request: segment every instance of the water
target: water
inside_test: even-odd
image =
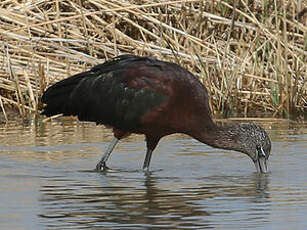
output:
[[[240,153],[215,149],[209,147],[183,135],[174,135],[163,139],[153,154],[150,173],[145,173],[140,170],[144,160],[145,144],[142,136],[131,136],[118,144],[108,163],[112,170],[107,172],[97,173],[92,170],[112,137],[110,130],[90,124],[64,120],[63,122],[55,121],[36,126],[31,122],[24,124],[18,121],[0,125],[0,230],[43,229],[53,230],[74,229],[246,229],[273,229],[286,230],[307,229],[307,124],[298,124],[287,122],[267,122],[262,124],[268,131],[273,143],[273,149],[269,164],[271,173],[264,175],[257,175],[253,164],[247,157]]]

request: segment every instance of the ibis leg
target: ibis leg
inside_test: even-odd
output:
[[[146,171],[150,170],[149,169],[150,162],[153,150],[151,149],[147,149],[147,150],[143,166],[143,170]]]
[[[116,144],[118,143],[119,139],[115,137],[114,137],[112,141],[109,145],[106,151],[102,157],[101,159],[96,166],[96,170],[99,170],[97,171],[103,170],[107,168],[106,163],[106,162],[111,154],[111,153],[113,150]]]
[[[146,138],[147,150],[143,166],[143,170],[146,171],[150,170],[149,169],[150,161],[151,161],[152,153],[156,147],[160,139],[160,137],[146,135]]]

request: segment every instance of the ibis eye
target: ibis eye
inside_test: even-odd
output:
[[[265,157],[266,157],[266,155],[262,147],[258,146],[257,145],[258,158]]]

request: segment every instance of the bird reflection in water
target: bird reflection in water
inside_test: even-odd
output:
[[[82,228],[99,227],[107,229],[113,228],[137,229],[147,227],[163,227],[163,229],[172,229],[185,226],[206,228],[217,224],[213,221],[217,215],[228,215],[237,211],[242,213],[242,207],[256,207],[250,203],[263,204],[254,211],[259,219],[265,220],[270,200],[270,195],[268,189],[269,175],[252,174],[248,176],[236,177],[228,176],[224,177],[220,176],[204,177],[197,178],[191,185],[186,185],[181,177],[170,177],[158,175],[163,172],[151,172],[147,173],[118,171],[107,172],[93,176],[94,181],[90,181],[88,176],[82,181],[70,183],[62,178],[58,181],[50,178],[49,182],[41,190],[41,197],[40,202],[43,210],[40,216],[44,225],[60,228],[64,226],[69,226],[74,229]],[[80,172],[80,177],[89,173]],[[240,203],[240,210],[236,209]],[[248,218],[255,218],[251,214]],[[228,205],[224,206],[227,199]]]

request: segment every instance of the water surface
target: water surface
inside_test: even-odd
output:
[[[112,170],[106,172],[98,173],[93,170],[104,149],[112,139],[111,131],[101,126],[97,127],[91,123],[80,123],[75,121],[65,120],[36,124],[31,121],[26,124],[18,121],[0,125],[0,230],[31,229],[193,229],[277,229],[281,230],[296,229],[307,229],[307,124],[287,122],[269,122],[261,123],[268,131],[273,143],[272,154],[269,161],[270,173],[266,175],[256,175],[253,163],[241,153],[214,149],[183,135],[174,135],[163,139],[153,154],[150,173],[145,173],[140,170],[144,161],[145,145],[143,136],[132,135],[118,144],[108,163]]]

